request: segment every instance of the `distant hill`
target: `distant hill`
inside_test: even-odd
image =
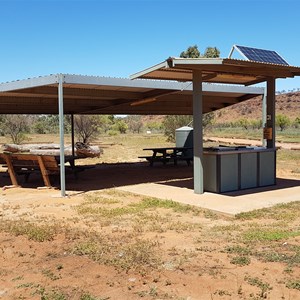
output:
[[[242,118],[253,119],[262,119],[262,97],[260,96],[234,105],[233,105],[215,112],[215,119],[216,123],[223,123],[230,122],[238,120]],[[283,114],[288,116],[292,120],[298,117],[300,118],[300,91],[276,95],[276,114]],[[147,115],[142,117],[143,124],[155,122],[160,123],[164,120],[164,116],[160,115]]]
[[[222,123],[234,121],[242,118],[251,119],[261,119],[262,115],[262,97],[260,96],[231,106],[220,110],[216,112],[216,116],[215,121],[218,123]],[[300,91],[276,95],[276,114],[283,114],[288,116],[293,121],[296,117],[300,117]]]

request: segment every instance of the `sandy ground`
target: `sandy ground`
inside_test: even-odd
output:
[[[2,189],[0,197],[0,213],[2,225],[7,221],[26,227],[29,222],[39,226],[53,226],[55,233],[51,239],[42,241],[31,239],[29,233],[13,234],[14,230],[5,230],[0,233],[0,299],[142,299],[249,299],[300,299],[300,289],[287,288],[287,284],[291,278],[300,280],[300,267],[289,266],[282,262],[265,262],[253,256],[249,265],[238,265],[231,263],[233,255],[223,250],[229,245],[236,245],[237,241],[231,237],[226,228],[232,228],[232,235],[239,234],[234,229],[246,225],[226,217],[212,214],[207,211],[181,213],[160,208],[153,210],[147,208],[138,214],[123,215],[119,217],[102,217],[79,213],[77,208],[85,204],[89,196],[96,195],[100,198],[115,199],[119,203],[109,205],[123,207],[141,201],[143,197],[116,191],[115,187],[166,179],[182,182],[192,176],[192,168],[181,164],[174,173],[174,168],[159,166],[151,168],[144,164],[116,164],[115,166],[102,164],[81,174],[79,180],[69,177],[67,183],[68,197],[61,199],[59,189],[37,189],[36,185],[42,185],[41,179],[33,176],[24,188]],[[83,255],[74,252],[74,245],[82,241],[86,242],[86,235],[100,234],[111,247],[108,253],[114,253],[115,249],[127,245],[136,245],[142,240],[151,242],[144,253],[142,247],[138,249],[137,256],[139,267],[125,267],[95,259],[88,254],[91,249]],[[286,242],[300,248],[300,240],[296,237],[280,243]],[[152,258],[147,256],[153,250],[154,260],[161,259],[160,263],[149,262]],[[93,205],[101,208],[108,206],[108,200]],[[1,176],[1,185],[9,182],[8,178]],[[266,226],[265,220],[259,220],[259,226]],[[265,245],[259,245],[257,251],[263,251]],[[119,255],[126,250],[118,250]]]
[[[23,188],[2,189],[0,195],[0,214],[2,230],[0,232],[0,299],[71,299],[78,300],[109,299],[113,300],[154,299],[198,300],[217,299],[300,299],[300,277],[299,258],[300,240],[297,235],[278,241],[247,244],[242,242],[241,234],[254,227],[261,228],[299,228],[300,218],[284,220],[262,218],[255,220],[241,221],[204,210],[177,211],[160,207],[154,209],[146,207],[142,211],[123,213],[116,215],[103,215],[98,211],[127,208],[142,201],[144,197],[118,191],[116,187],[152,182],[158,182],[167,179],[182,185],[189,182],[192,175],[192,168],[185,165],[179,165],[174,173],[174,168],[159,166],[150,169],[145,163],[131,163],[123,164],[99,164],[79,175],[78,181],[71,176],[67,178],[67,197],[61,199],[59,189],[37,189],[43,185],[41,178],[33,174],[28,183],[22,183]],[[235,246],[251,249],[251,254],[244,255],[252,261],[244,264],[233,263],[234,257],[243,258],[244,254],[228,251]],[[293,263],[287,262],[283,259],[266,260],[260,259],[266,252],[275,253],[279,255],[294,255]],[[0,187],[10,185],[9,177],[2,172],[0,176]],[[279,176],[289,178],[292,174],[288,171],[279,171]],[[43,239],[43,231],[52,233],[51,237]],[[54,179],[54,186],[59,187],[59,179]],[[34,228],[28,228],[28,224],[33,224]],[[42,233],[35,228],[43,228]],[[79,244],[83,250],[78,252]],[[91,202],[96,197],[97,201]]]

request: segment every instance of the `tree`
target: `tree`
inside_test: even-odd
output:
[[[41,134],[55,133],[59,132],[59,115],[52,114],[50,115],[42,115],[36,116],[34,117],[33,128],[34,132]],[[64,132],[66,133],[70,133],[71,131],[71,120],[70,115],[65,115],[64,118]]]
[[[295,128],[299,128],[300,126],[300,117],[298,117],[294,120],[294,124]]]
[[[255,120],[250,120],[250,124],[253,129],[258,129],[262,128],[262,122],[261,118],[260,120],[253,119]]]
[[[215,116],[214,112],[211,112],[203,114],[202,123],[203,129],[207,129],[210,126],[214,124],[215,120]]]
[[[200,57],[200,53],[198,49],[198,47],[199,46],[196,45],[188,47],[186,51],[181,52],[180,57],[183,58],[198,58]]]
[[[126,118],[126,122],[128,126],[128,128],[131,132],[136,133],[140,133],[141,130],[143,126],[142,119],[141,121],[141,116],[137,115],[131,115],[133,116],[129,116]]]
[[[147,127],[150,131],[161,132],[162,130],[163,125],[161,121],[151,121],[147,123],[146,123],[145,127]]]
[[[243,118],[239,120],[238,123],[240,126],[247,130],[248,130],[248,129],[250,125],[250,121],[247,119]]]
[[[97,137],[99,133],[100,121],[99,117],[95,115],[76,115],[74,118],[74,127],[75,133],[79,141],[85,144],[89,144],[91,141]]]
[[[121,134],[125,134],[128,128],[128,126],[123,119],[119,118],[116,118],[115,123],[113,126],[113,130],[120,132]]]
[[[282,132],[287,127],[290,125],[291,121],[288,116],[280,114],[276,116],[276,121],[275,121],[277,126],[279,126]]]
[[[207,47],[203,56],[203,57],[210,58],[216,58],[220,57],[220,51],[215,47]]]
[[[110,129],[114,123],[115,121],[115,119],[113,115],[100,115],[98,116],[99,122],[99,129],[100,133],[107,133]]]
[[[203,55],[202,56],[199,50],[197,45],[195,45],[193,46],[188,47],[186,51],[181,52],[180,57],[183,58],[198,58],[202,57],[209,58],[216,58],[220,57],[220,52],[218,48],[216,47],[207,47]]]
[[[188,115],[172,115],[170,116],[166,116],[163,122],[164,132],[165,136],[167,136],[167,140],[171,142],[175,142],[175,135],[176,129],[177,129],[184,126],[191,126],[193,121],[193,117]],[[203,113],[202,124],[204,130],[214,123],[214,114],[215,113],[212,112],[204,114]]]
[[[5,135],[4,130],[4,115],[0,115],[0,136],[4,136]]]
[[[3,118],[3,128],[4,134],[5,134],[9,135],[13,143],[18,144],[19,144],[25,140],[26,140],[26,135],[30,130],[31,119],[30,116],[26,115],[5,115],[1,118]]]
[[[170,116],[166,116],[163,122],[164,132],[165,136],[166,136],[168,141],[173,142],[175,142],[175,130],[178,128],[189,125],[192,121],[193,120],[192,116],[180,115],[168,115]]]

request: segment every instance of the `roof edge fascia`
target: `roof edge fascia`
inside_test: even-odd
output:
[[[8,92],[21,89],[31,88],[55,84],[59,84],[59,77],[63,76],[63,84],[79,84],[100,85],[126,87],[131,87],[155,89],[177,90],[185,91],[183,90],[192,91],[192,82],[185,82],[171,81],[147,79],[139,79],[133,80],[126,78],[119,78],[95,76],[77,75],[63,74],[62,73],[49,75],[3,83],[0,83],[0,92]],[[264,87],[256,87],[250,86],[248,87],[236,85],[227,85],[207,83],[203,83],[202,87],[204,92],[217,92],[244,93],[260,95],[264,93]],[[163,65],[161,64],[154,66],[159,68]]]
[[[148,73],[164,68],[169,68],[176,67],[176,65],[181,65],[185,64],[186,65],[190,64],[190,65],[202,63],[200,64],[221,64],[223,63],[223,59],[219,58],[209,58],[211,59],[205,58],[197,58],[193,59],[189,58],[183,58],[171,57],[166,60],[165,61],[148,68],[141,71],[133,74],[128,77],[132,80],[140,78],[147,74]]]
[[[31,78],[20,80],[2,83],[0,83],[0,92],[7,92],[20,89],[32,88],[42,86],[54,84],[58,83],[58,74],[52,74],[50,75]]]
[[[80,84],[101,85],[110,86],[131,87],[156,89],[161,89],[182,90],[192,90],[192,82],[188,81],[189,82],[169,81],[164,80],[144,79],[136,79],[134,80],[126,78],[103,77],[97,76],[88,76],[76,75],[64,74],[64,83],[69,84]],[[241,93],[258,94],[256,95],[264,94],[264,88],[260,87],[251,87],[228,85],[215,84],[207,83],[203,83],[203,91],[212,92],[222,92]],[[161,68],[161,64],[159,64],[151,68]]]
[[[212,65],[219,65],[223,64],[223,58],[184,58],[170,57],[168,60],[170,68],[171,67],[175,67],[176,69],[176,65],[193,65],[197,64]]]
[[[134,88],[159,89],[163,89],[180,90],[185,89],[185,87],[189,85],[189,83],[174,81],[155,80],[149,79],[140,79],[132,80],[128,78],[122,78],[93,76],[89,76],[75,75],[65,74],[63,82],[66,84],[78,84],[78,85],[82,84],[104,86],[117,86],[121,88],[131,87]]]
[[[265,88],[263,87],[246,86],[238,85],[231,85],[208,83],[202,83],[202,91],[205,92],[221,92],[243,94],[250,94],[263,95],[265,92]]]
[[[165,61],[148,68],[141,71],[133,74],[128,77],[132,80],[135,79],[137,79],[150,72],[158,70],[164,67],[166,68],[169,67],[168,62],[168,60],[165,60]]]

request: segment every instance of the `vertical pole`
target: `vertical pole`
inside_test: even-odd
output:
[[[202,117],[203,112],[202,103],[202,72],[198,70],[194,70],[193,73],[193,128],[193,138],[194,150],[193,148],[194,154],[194,166],[193,164],[194,172],[194,192],[197,194],[204,194],[203,169],[203,140]]]
[[[64,145],[64,115],[63,94],[63,75],[59,73],[58,78],[58,90],[59,120],[60,141],[60,174],[61,196],[64,197],[66,196],[65,185],[65,166]]]
[[[74,158],[75,154],[75,150],[74,149],[75,145],[74,130],[74,114],[71,114],[71,135],[72,151],[72,155]]]
[[[264,128],[268,125],[266,124],[267,118],[267,107],[266,109],[267,105],[266,103],[267,99],[267,90],[265,86],[264,94],[262,98],[262,128]],[[267,143],[265,138],[263,136],[262,141],[262,146],[265,147],[267,146]]]
[[[271,77],[267,79],[267,121],[266,119],[267,127],[271,129],[270,136],[267,140],[267,148],[270,148],[275,149],[275,78]]]

